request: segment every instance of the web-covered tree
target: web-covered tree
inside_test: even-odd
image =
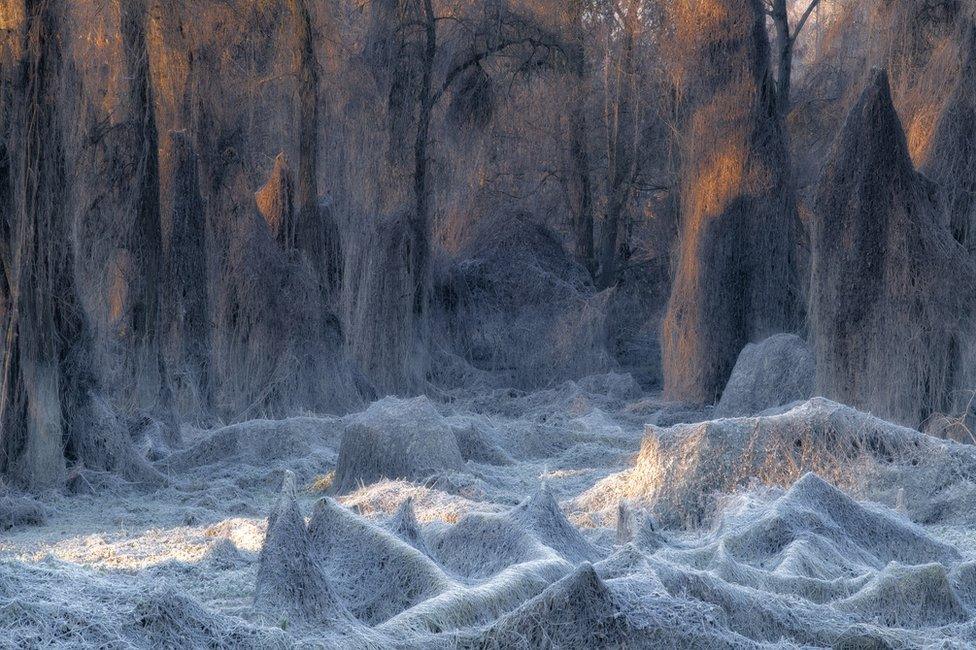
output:
[[[885,71],[876,70],[850,113],[827,162],[817,193],[811,230],[812,268],[810,317],[817,368],[818,389],[823,395],[914,427],[936,412],[947,412],[952,405],[955,374],[959,366],[960,339],[972,310],[974,268],[965,251],[953,238],[933,184],[914,169]]]
[[[17,482],[34,489],[55,485],[64,474],[63,441],[69,424],[64,407],[79,390],[77,371],[69,362],[71,348],[81,342],[82,324],[73,277],[66,195],[66,164],[58,93],[65,74],[54,2],[47,0],[5,0],[2,13],[13,17],[15,27],[5,33],[3,77],[5,159],[3,185],[5,185],[0,259],[3,265],[6,294],[2,385],[0,389],[0,469]]]
[[[115,392],[115,406],[128,411],[157,408],[162,373],[159,342],[162,257],[159,163],[159,144],[147,38],[148,12],[145,0],[114,1],[91,17],[93,30],[115,35],[102,46],[119,64],[112,68],[91,63],[98,46],[69,41],[65,51],[77,70],[78,88],[67,100],[78,104],[80,116],[68,136],[77,134],[77,158],[73,164],[80,176],[73,186],[69,212],[77,223],[77,273],[86,316],[93,327],[94,362],[102,383]]]
[[[307,256],[316,272],[323,292],[323,300],[328,304],[334,300],[340,286],[341,256],[340,236],[331,212],[319,202],[318,181],[319,140],[321,123],[319,105],[319,66],[315,50],[316,35],[308,0],[286,0],[294,27],[293,53],[295,74],[297,79],[297,100],[299,116],[299,151],[293,227],[284,228],[283,239],[286,247],[299,250]]]
[[[574,92],[572,104],[569,108],[570,116],[569,150],[570,166],[567,183],[571,211],[574,249],[577,258],[592,274],[596,269],[594,238],[594,190],[591,178],[590,125],[587,115],[589,72],[586,37],[586,20],[589,7],[587,0],[568,0],[559,4],[563,7],[562,27],[566,34],[568,68]]]
[[[448,4],[441,6],[433,0],[374,0],[369,54],[381,69],[381,82],[387,86],[391,145],[394,159],[401,160],[409,148],[413,200],[408,219],[411,234],[410,271],[415,283],[412,302],[415,313],[422,314],[427,310],[430,286],[430,258],[432,206],[432,143],[439,128],[484,127],[489,123],[496,100],[495,81],[489,73],[489,64],[498,59],[508,59],[508,68],[517,73],[548,65],[562,55],[562,43],[556,36],[500,0],[460,7]],[[434,123],[442,104],[447,98],[446,123]]]
[[[3,144],[0,151],[0,251],[4,292],[2,382],[0,386],[0,473],[21,486],[38,491],[64,481],[66,459],[90,468],[120,470],[135,478],[157,481],[158,477],[137,458],[116,419],[98,397],[99,381],[92,367],[91,330],[81,304],[75,269],[75,237],[68,200],[71,195],[70,153],[66,136],[71,126],[71,97],[77,94],[77,80],[63,49],[69,30],[62,16],[63,4],[51,0],[4,0],[0,13],[12,19],[12,28],[2,32],[0,88]]]
[[[130,212],[134,219],[129,245],[139,263],[137,283],[132,309],[133,332],[143,345],[155,349],[160,315],[158,280],[162,271],[159,170],[159,140],[156,123],[152,84],[150,75],[147,36],[148,15],[147,0],[116,0],[115,5],[119,15],[123,49],[123,78],[126,82],[124,96],[127,141],[131,157],[128,165],[124,190],[130,198]]]
[[[349,252],[347,319],[353,354],[383,390],[416,389],[427,380],[430,358],[430,322],[432,283],[432,251],[437,149],[451,131],[480,131],[490,124],[498,103],[505,98],[497,89],[501,78],[512,82],[563,59],[562,41],[555,35],[528,16],[499,1],[458,5],[427,0],[378,0],[372,2],[365,54],[380,94],[387,98],[388,142],[386,165],[392,180],[403,179],[402,205],[395,214],[371,220],[355,250]]]
[[[791,184],[788,146],[777,108],[764,15],[759,0],[682,0],[676,12],[676,41],[682,51],[688,108],[682,169],[680,258],[663,327],[662,342],[666,395],[671,399],[710,404],[718,398],[745,343],[794,328],[799,320],[799,285],[796,266],[796,253],[800,229]]]

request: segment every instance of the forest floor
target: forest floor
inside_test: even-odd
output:
[[[287,647],[295,645],[341,647],[826,647],[848,641],[851,647],[967,647],[976,640],[976,528],[967,517],[912,523],[895,497],[888,505],[855,501],[812,474],[781,488],[756,485],[723,499],[707,525],[691,530],[663,529],[637,504],[621,511],[612,486],[635,467],[647,423],[705,420],[708,412],[689,412],[642,393],[624,377],[609,375],[534,393],[507,390],[444,396],[433,404],[453,431],[477,431],[476,461],[468,448],[463,468],[440,471],[424,481],[382,480],[334,498],[342,505],[330,547],[335,558],[364,563],[354,569],[322,560],[351,622],[343,627],[274,614],[255,606],[255,592],[269,512],[275,508],[286,471],[296,475],[299,509],[308,516],[329,492],[344,427],[356,415],[248,422],[216,430],[185,430],[183,449],[157,464],[171,478],[169,486],[149,492],[107,477],[89,494],[47,496],[48,521],[0,533],[0,647]],[[420,538],[405,536],[398,510],[410,496]],[[397,564],[421,567],[396,573]],[[359,540],[342,549],[339,539]]]

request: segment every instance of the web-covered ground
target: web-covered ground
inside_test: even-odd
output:
[[[43,499],[46,523],[28,526],[23,507],[17,525],[0,533],[0,647],[684,647],[972,647],[976,635],[976,449],[935,439],[818,398],[748,418],[708,421],[708,411],[691,411],[643,394],[628,377],[608,374],[534,393],[507,390],[406,400],[388,398],[353,416],[249,422],[212,431],[186,431],[183,448],[168,451],[151,439],[141,441],[171,484],[150,492],[106,475],[87,473],[70,484],[76,494]]]

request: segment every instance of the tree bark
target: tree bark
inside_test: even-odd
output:
[[[784,120],[791,110],[792,63],[796,40],[812,14],[819,4],[821,0],[811,0],[791,31],[787,0],[772,0],[771,8],[768,12],[773,21],[775,33],[775,45],[777,53],[777,66],[776,88],[778,113]]]
[[[205,209],[198,176],[198,159],[189,136],[181,132],[171,132],[165,150],[165,194],[167,199],[169,228],[165,249],[163,302],[165,319],[166,385],[173,389],[179,401],[191,401],[197,395],[200,409],[205,410],[211,403],[209,360],[211,346],[211,310],[206,280],[207,276],[209,242]]]

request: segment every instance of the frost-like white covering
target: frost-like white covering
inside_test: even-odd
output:
[[[750,416],[765,410],[809,398],[814,395],[815,377],[815,362],[811,351],[804,340],[794,334],[780,333],[759,342],[747,344],[740,353],[727,384],[715,409],[716,417]]]
[[[371,483],[383,478],[399,478],[420,479],[436,470],[445,469],[460,469],[463,462],[457,439],[445,420],[425,396],[407,400],[386,398],[375,403],[362,413],[351,417],[343,432],[335,478],[336,489],[343,494],[360,485]]]
[[[946,641],[960,648],[976,644],[976,508],[976,449],[929,437],[817,398],[770,415],[644,429],[644,422],[681,408],[619,387],[627,383],[618,376],[571,382],[542,392],[499,391],[451,395],[442,401],[384,399],[369,415],[245,423],[209,432],[187,432],[185,447],[156,463],[171,483],[153,492],[115,480],[94,484],[95,494],[49,495],[36,504],[49,518],[14,519],[0,541],[0,647],[107,647],[596,648],[921,647]],[[367,419],[392,449],[413,449],[429,429],[438,449],[449,447],[461,457],[446,464],[413,462],[341,491],[331,477],[340,461],[341,433]],[[378,466],[354,455],[377,452],[351,447],[350,467]]]
[[[649,425],[634,464],[596,484],[575,500],[576,506],[588,513],[610,511],[623,498],[650,507],[664,524],[695,527],[707,521],[714,513],[722,495],[744,489],[755,481],[787,487],[810,470],[854,493],[902,506],[919,522],[966,520],[971,511],[976,464],[974,447],[937,439],[818,397],[772,414],[756,417],[714,420],[665,428]]]

